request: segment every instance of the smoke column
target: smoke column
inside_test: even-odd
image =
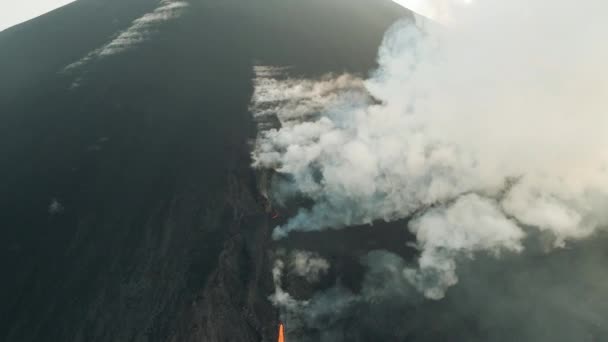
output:
[[[442,299],[447,288],[457,283],[456,259],[483,252],[495,255],[522,252],[526,237],[533,232],[547,236],[549,247],[563,247],[570,241],[586,238],[608,223],[608,70],[608,45],[603,44],[608,27],[605,17],[608,3],[602,0],[568,1],[480,0],[451,13],[451,26],[427,26],[423,32],[410,22],[397,23],[386,35],[378,53],[379,68],[365,81],[348,75],[316,81],[258,76],[252,107],[262,116],[274,111],[283,125],[260,132],[254,153],[255,167],[272,168],[289,177],[274,190],[277,197],[303,196],[313,201],[311,208],[302,208],[288,223],[275,229],[274,236],[278,240],[291,232],[344,228],[352,225],[411,218],[407,227],[416,237],[420,254],[417,267],[404,267],[403,275],[429,298]]]

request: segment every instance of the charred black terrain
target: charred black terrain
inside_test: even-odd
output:
[[[266,298],[273,291],[269,257],[271,224],[250,164],[250,141],[255,135],[255,125],[247,108],[253,91],[253,65],[291,65],[300,73],[310,75],[344,71],[364,73],[372,67],[384,30],[405,12],[387,0],[288,0],[222,1],[192,0],[180,18],[160,23],[149,39],[122,53],[94,60],[66,73],[63,68],[105,44],[137,18],[159,6],[157,0],[80,0],[66,7],[0,33],[0,217],[0,260],[3,276],[0,285],[0,341],[271,341],[275,338],[277,314]]]

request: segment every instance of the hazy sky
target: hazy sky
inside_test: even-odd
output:
[[[76,0],[0,0],[0,31],[48,12],[59,7],[75,1]],[[428,17],[436,18],[437,14],[436,2],[442,3],[442,0],[394,0],[394,1],[419,13]]]
[[[75,0],[0,0],[0,31],[48,12],[61,6],[65,5],[74,1]]]
[[[425,0],[392,0],[395,2],[413,11],[428,17],[434,17],[434,13],[435,11],[431,3],[433,1]]]
[[[450,19],[454,8],[465,6],[472,4],[474,0],[392,0],[395,2],[423,16],[443,23],[447,23],[451,21]]]

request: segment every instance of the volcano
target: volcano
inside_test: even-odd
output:
[[[608,29],[601,15],[608,10],[605,0],[586,0],[585,7],[565,0],[447,1],[451,22],[439,25],[405,9],[392,0],[80,0],[0,33],[0,341],[269,342],[283,339],[289,342],[417,342],[608,341],[608,252],[608,141],[605,136],[608,74],[603,66],[608,52],[600,43]]]
[[[257,175],[251,167],[250,151],[257,127],[248,108],[253,91],[255,65],[281,65],[308,77],[330,73],[365,73],[374,67],[377,48],[388,26],[409,13],[389,0],[273,0],[233,1],[81,0],[0,33],[0,175],[2,226],[0,233],[0,261],[4,279],[0,284],[0,341],[276,341],[278,314],[267,298],[273,291],[270,257],[272,218],[267,214]]]

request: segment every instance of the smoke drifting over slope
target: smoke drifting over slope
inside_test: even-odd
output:
[[[119,33],[109,42],[103,46],[91,52],[81,59],[65,67],[65,72],[82,66],[96,59],[105,57],[121,53],[148,40],[153,33],[157,30],[155,26],[163,22],[178,18],[189,5],[187,1],[171,0],[160,0],[157,8],[152,11],[133,21],[127,29]]]
[[[454,13],[451,27],[430,27],[423,32],[408,22],[401,22],[388,32],[378,54],[379,67],[367,81],[348,76],[318,82],[269,76],[257,83],[254,108],[271,108],[282,122],[282,127],[261,132],[254,154],[255,166],[275,168],[291,180],[280,186],[282,196],[304,196],[315,201],[311,208],[301,208],[297,215],[273,232],[278,240],[291,232],[343,228],[347,226],[412,217],[408,228],[415,234],[421,254],[416,268],[403,267],[403,275],[429,298],[442,299],[447,288],[457,283],[456,258],[473,256],[475,252],[520,253],[529,232],[540,232],[550,239],[549,247],[562,247],[569,241],[585,238],[608,224],[608,134],[607,102],[608,98],[608,47],[601,44],[608,29],[604,16],[608,8],[606,1],[592,0],[577,3],[566,1],[485,0]],[[261,95],[275,93],[290,94],[287,98],[274,99]]]

